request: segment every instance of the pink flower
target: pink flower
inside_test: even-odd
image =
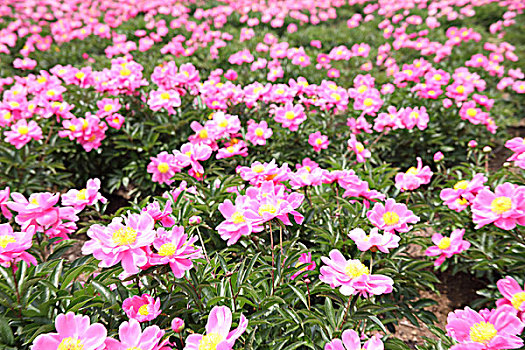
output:
[[[12,126],[10,131],[5,131],[4,134],[6,136],[5,141],[15,146],[16,150],[21,148],[28,143],[33,139],[38,140],[42,139],[42,130],[35,121],[29,121],[29,123],[24,119],[22,119]]]
[[[141,211],[146,212],[157,222],[161,221],[159,222],[165,227],[172,227],[175,223],[175,219],[171,216],[172,212],[172,202],[169,198],[165,204],[164,209],[161,210],[161,204],[157,201],[150,203]]]
[[[144,294],[141,296],[135,295],[135,296],[125,299],[122,305],[122,307],[126,314],[130,319],[135,320],[139,322],[143,322],[150,321],[154,319],[161,314],[160,305],[160,298],[154,299],[148,294]]]
[[[520,286],[516,280],[509,276],[498,281],[497,284],[498,289],[504,298],[497,300],[496,303],[497,307],[504,305],[510,305],[514,307],[518,312],[518,316],[520,316],[522,321],[525,322],[525,288],[520,287]]]
[[[433,174],[433,173],[427,165],[423,167],[421,158],[417,156],[417,167],[412,167],[408,169],[406,173],[398,173],[395,178],[395,186],[402,191],[409,190],[413,190],[419,188],[421,185],[429,183]]]
[[[321,132],[318,131],[309,135],[308,143],[314,148],[314,151],[319,152],[323,149],[327,149],[330,142],[329,143],[328,138],[326,135],[322,135]]]
[[[439,161],[443,160],[444,156],[442,152],[440,151],[439,151],[434,154],[433,159],[436,162],[441,162]]]
[[[478,192],[488,187],[483,185],[488,179],[482,174],[475,174],[471,181],[462,180],[458,182],[452,188],[446,188],[441,191],[440,197],[449,208],[458,212],[462,211],[472,204],[478,193]]]
[[[236,341],[245,331],[248,325],[248,321],[245,316],[241,314],[239,324],[237,328],[231,331],[230,331],[232,323],[232,314],[230,309],[225,306],[215,306],[211,311],[208,318],[205,335],[197,334],[192,334],[187,337],[184,350],[220,349],[232,349]]]
[[[329,284],[333,288],[340,287],[340,292],[344,295],[355,295],[359,294],[368,297],[368,295],[379,295],[392,292],[393,288],[393,280],[387,276],[379,275],[371,275],[368,267],[358,260],[346,260],[342,254],[337,250],[333,250],[329,253],[329,257],[322,257],[321,260],[327,265],[322,267],[321,266],[319,279],[324,282]]]
[[[6,223],[7,224],[0,224],[0,266],[9,267],[20,260],[25,261],[29,264],[37,265],[37,259],[25,251],[32,247],[32,241],[35,230],[31,228],[23,232],[14,232],[10,224]]]
[[[244,181],[249,181],[251,185],[258,186],[267,181],[273,181],[277,183],[288,180],[290,170],[285,162],[280,168],[276,163],[275,158],[269,163],[265,163],[263,164],[257,161],[253,162],[250,167],[240,167],[236,170]]]
[[[151,245],[155,239],[154,220],[149,214],[143,212],[139,214],[130,214],[124,218],[124,224],[122,217],[114,218],[110,224],[106,227],[96,224],[91,226],[87,233],[91,240],[86,242],[82,248],[83,255],[93,254],[96,259],[100,260],[99,267],[111,267],[121,262],[125,272],[129,274],[134,274],[139,272],[139,267],[146,265],[148,261],[146,254],[143,248]]]
[[[466,250],[471,246],[470,242],[463,240],[463,236],[466,230],[463,229],[454,229],[449,237],[445,237],[438,233],[433,234],[432,241],[435,245],[428,248],[424,253],[428,256],[439,256],[437,260],[434,263],[435,266],[440,266],[444,262],[446,258],[449,258],[456,254],[459,254]]]
[[[202,145],[187,143],[182,145],[180,151],[175,151],[175,158],[181,168],[191,165],[192,169],[196,172],[200,174],[204,174],[204,168],[198,161],[204,161],[210,158],[212,151],[211,147],[206,145]]]
[[[149,349],[153,350],[160,349],[167,343],[167,340],[158,345],[165,332],[155,325],[147,327],[142,331],[139,321],[131,318],[129,322],[123,322],[119,327],[119,336],[120,342],[112,338],[107,338],[105,342],[106,350],[110,350]]]
[[[36,350],[63,349],[97,350],[105,343],[107,332],[103,325],[98,323],[90,324],[90,317],[79,315],[69,312],[70,313],[58,315],[55,321],[55,326],[58,333],[51,333],[39,335],[35,340],[31,349]]]
[[[72,189],[62,196],[62,205],[67,206],[72,206],[75,210],[80,211],[84,209],[87,206],[93,205],[100,200],[103,204],[107,202],[106,198],[104,197],[98,192],[100,188],[100,180],[97,178],[94,179],[89,179],[87,183],[86,188],[80,190]]]
[[[415,216],[412,211],[408,210],[407,206],[401,203],[396,203],[394,199],[387,199],[385,205],[378,203],[375,204],[372,210],[367,213],[367,217],[373,225],[382,230],[389,232],[397,231],[398,232],[407,232],[412,228],[406,224],[412,223],[416,223],[419,221],[419,217]]]
[[[246,135],[246,139],[255,145],[266,145],[266,140],[270,138],[273,134],[272,128],[268,128],[268,125],[266,121],[262,121],[259,123],[257,123],[251,119],[248,122],[248,128]]]
[[[226,143],[226,147],[220,148],[217,153],[216,158],[219,159],[229,158],[238,155],[245,157],[248,155],[246,143],[244,141],[236,139],[232,139],[232,141],[227,144]]]
[[[162,184],[162,183],[171,184],[174,180],[170,179],[176,174],[174,173],[180,172],[180,168],[178,166],[177,161],[175,156],[164,151],[157,155],[157,157],[150,157],[151,162],[147,165],[147,172],[153,174],[152,181]]]
[[[357,158],[357,162],[361,163],[366,161],[366,158],[370,158],[371,156],[371,152],[365,148],[363,144],[357,140],[354,134],[350,134],[352,135],[348,141],[348,148],[354,152],[355,153]]]
[[[171,329],[176,333],[180,333],[184,329],[185,325],[184,321],[180,318],[176,317],[172,320],[171,325]]]
[[[378,228],[373,228],[368,235],[361,228],[357,228],[353,230],[347,235],[356,243],[358,249],[363,252],[369,250],[373,252],[379,250],[384,253],[389,253],[389,249],[393,249],[399,246],[400,237],[390,232],[386,232],[383,234],[378,234]]]
[[[342,341],[339,339],[334,339],[330,342],[325,345],[324,350],[384,350],[384,345],[378,333],[372,337],[361,346],[361,338],[357,332],[353,330],[345,330],[342,334]]]
[[[292,275],[291,278],[293,280],[304,272],[307,271],[311,271],[315,270],[316,266],[316,262],[312,261],[311,255],[311,251],[307,253],[303,253],[300,257],[296,263],[294,267],[301,267],[301,269]],[[309,275],[308,274],[304,274],[301,278],[305,278]]]
[[[8,201],[10,197],[10,189],[11,188],[7,187],[5,189],[1,190],[0,191],[0,210],[4,217],[8,219],[12,219],[12,214],[9,210],[7,204]]]
[[[169,232],[160,227],[157,231],[157,236],[153,242],[153,246],[157,251],[149,257],[149,263],[152,265],[162,265],[169,264],[172,271],[176,278],[182,278],[187,270],[191,269],[193,266],[193,259],[201,258],[202,256],[201,249],[194,246],[194,244],[198,238],[194,236],[189,238],[187,234],[184,233],[184,227],[180,226],[174,226]]]
[[[515,228],[517,224],[521,225],[525,225],[525,187],[506,182],[497,186],[494,193],[488,189],[484,189],[480,191],[474,200],[472,206],[473,221],[477,224],[476,229],[491,223],[504,230],[510,230]]]
[[[304,108],[301,104],[295,105],[291,102],[287,102],[284,107],[279,107],[275,108],[275,114],[274,118],[276,122],[281,123],[284,128],[288,128],[292,131],[297,131],[300,124],[304,122],[308,118],[304,112]]]
[[[169,114],[175,114],[175,110],[174,107],[178,107],[181,105],[181,101],[180,96],[178,92],[174,90],[168,90],[164,91],[160,90],[161,91],[151,91],[149,101],[148,99],[148,104],[153,111],[158,111],[163,108],[167,110]]]
[[[246,236],[254,232],[261,232],[264,228],[259,225],[261,218],[254,209],[258,204],[247,196],[238,196],[235,201],[235,205],[228,199],[219,205],[219,210],[226,220],[220,223],[216,228],[222,239],[227,240],[227,245],[229,246],[236,243],[242,236]]]
[[[469,148],[473,148],[477,147],[478,144],[477,143],[475,140],[471,140],[468,142],[468,146]]]
[[[523,340],[518,337],[523,329],[524,325],[516,315],[516,311],[512,306],[505,305],[491,310],[485,309],[477,312],[468,307],[463,310],[457,310],[448,314],[446,330],[448,335],[460,343],[451,347],[452,350],[484,350],[515,349],[520,348],[523,344]]]

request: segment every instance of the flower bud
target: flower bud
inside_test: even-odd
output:
[[[178,333],[182,332],[185,326],[185,325],[184,321],[180,318],[177,317],[172,320],[171,325],[172,330],[176,333]]]
[[[492,148],[489,146],[485,146],[482,151],[485,153],[489,153],[492,152]]]
[[[201,217],[199,216],[193,216],[189,218],[189,224],[192,225],[197,225],[201,223],[202,221]]]
[[[470,140],[468,143],[468,147],[473,148],[477,147],[478,144],[477,141],[474,140]]]

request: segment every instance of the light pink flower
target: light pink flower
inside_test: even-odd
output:
[[[396,231],[399,232],[407,232],[412,228],[406,224],[412,223],[416,223],[420,220],[419,217],[415,216],[412,211],[408,210],[407,206],[401,203],[396,203],[394,199],[387,199],[384,205],[380,203],[376,203],[371,211],[366,214],[371,223],[378,228],[390,232]]]
[[[0,265],[8,268],[19,261],[24,261],[29,264],[38,265],[35,257],[25,251],[32,247],[32,241],[35,230],[31,228],[23,232],[14,232],[10,224],[6,223],[7,224],[0,224]]]
[[[126,314],[130,319],[135,320],[139,322],[143,322],[150,321],[154,319],[161,314],[160,305],[160,298],[154,299],[148,294],[144,294],[141,296],[135,295],[135,296],[128,298],[123,301],[122,307]]]
[[[444,262],[446,258],[449,258],[456,254],[459,254],[466,250],[471,246],[470,242],[463,240],[463,236],[465,232],[465,229],[454,229],[449,237],[445,237],[438,233],[433,234],[432,241],[435,245],[428,248],[424,253],[428,256],[439,256],[437,260],[434,262],[434,266],[440,266]]]
[[[284,107],[279,107],[275,108],[275,114],[274,118],[276,122],[281,123],[284,128],[288,128],[292,131],[297,131],[300,124],[302,124],[307,118],[303,106],[299,104],[295,105],[291,102],[287,102]]]
[[[428,165],[423,167],[421,158],[417,156],[417,167],[412,167],[408,169],[406,173],[398,173],[395,178],[395,186],[402,191],[409,190],[413,190],[419,188],[421,185],[429,183],[433,174]]]
[[[368,235],[367,235],[363,229],[357,228],[349,232],[348,236],[356,243],[357,247],[360,251],[365,251],[370,250],[374,252],[378,250],[384,253],[389,253],[389,249],[393,249],[399,246],[400,237],[387,231],[383,234],[379,234],[378,228],[373,228]]]
[[[210,158],[212,151],[211,146],[187,143],[182,145],[180,151],[175,151],[175,158],[181,168],[191,165],[192,169],[197,173],[202,174],[204,173],[204,168],[198,161],[204,161]]]
[[[254,232],[261,232],[264,228],[258,224],[262,221],[258,214],[254,209],[258,204],[247,196],[241,196],[236,197],[235,205],[228,199],[219,205],[219,210],[226,220],[220,223],[216,228],[222,239],[227,240],[227,245],[229,246],[236,243],[242,236],[246,236]]]
[[[467,208],[473,201],[476,197],[479,191],[480,191],[488,187],[483,184],[488,180],[483,174],[475,174],[470,181],[463,180],[459,181],[451,188],[445,188],[440,193],[440,197],[449,208],[458,212],[459,212]]]
[[[10,219],[12,218],[12,214],[9,210],[7,204],[8,201],[10,197],[10,189],[11,188],[7,187],[5,189],[1,190],[0,191],[0,210],[2,214],[5,218]]]
[[[262,121],[259,123],[257,123],[251,119],[248,122],[248,129],[246,135],[246,139],[255,145],[266,145],[266,140],[270,138],[273,134],[272,128],[268,128],[268,125],[266,121]]]
[[[345,330],[342,334],[342,340],[338,339],[334,339],[330,342],[325,345],[324,350],[384,350],[384,345],[378,333],[365,342],[363,346],[361,346],[361,338],[357,332],[353,330]]]
[[[518,315],[525,324],[525,288],[520,287],[520,286],[516,280],[509,276],[505,277],[507,278],[501,279],[497,282],[498,291],[499,290],[503,297],[503,298],[496,301],[497,308],[503,305],[511,305],[518,311]]]
[[[146,254],[143,248],[150,246],[155,239],[154,220],[149,214],[143,212],[139,214],[130,214],[124,218],[124,224],[122,217],[114,218],[110,224],[106,227],[96,224],[91,226],[87,233],[91,240],[87,241],[82,248],[83,255],[93,254],[96,259],[100,260],[99,267],[111,267],[121,262],[125,272],[129,274],[134,274],[139,272],[139,267],[146,265],[148,261]]]
[[[512,306],[505,305],[491,310],[485,309],[477,312],[468,307],[463,310],[459,310],[449,313],[446,326],[447,334],[459,343],[451,347],[452,350],[485,350],[516,349],[523,346],[523,340],[518,336],[523,329],[524,325],[516,315],[517,311]]]
[[[157,155],[157,157],[150,157],[151,162],[147,165],[147,172],[153,174],[152,181],[160,183],[172,184],[174,180],[170,179],[176,174],[174,173],[181,172],[179,167],[175,156],[164,151]]]
[[[70,313],[58,315],[55,321],[55,326],[58,333],[51,333],[39,335],[35,340],[31,348],[33,350],[68,349],[97,350],[105,343],[107,332],[103,325],[98,323],[90,324],[90,317],[79,315],[69,312]]]
[[[330,142],[329,143],[328,138],[326,135],[322,135],[321,132],[318,131],[309,135],[308,143],[314,148],[314,151],[319,152],[323,149],[327,149]]]
[[[62,205],[67,206],[72,206],[75,210],[80,211],[84,209],[87,206],[93,205],[99,201],[103,203],[107,202],[106,198],[99,193],[101,181],[97,178],[94,179],[89,179],[87,183],[86,188],[80,190],[72,189],[62,196]]]
[[[361,142],[357,141],[357,140],[354,134],[353,133],[348,141],[348,148],[354,152],[356,154],[357,162],[361,163],[366,161],[366,158],[370,158],[371,157],[371,153],[367,148],[366,150],[364,146]]]
[[[184,350],[220,349],[227,350],[232,349],[236,341],[245,331],[248,325],[248,321],[245,316],[241,314],[239,324],[237,328],[231,331],[230,331],[232,323],[232,314],[230,309],[225,306],[215,306],[210,313],[206,327],[206,335],[196,334],[192,334],[187,337]]]
[[[34,121],[29,121],[29,123],[24,119],[22,119],[12,126],[10,131],[5,131],[4,134],[6,136],[5,141],[15,146],[16,150],[21,148],[32,140],[41,140],[43,136],[42,135],[42,131],[38,124]]]
[[[140,324],[137,320],[131,318],[129,322],[123,322],[119,327],[119,341],[112,338],[107,338],[105,342],[106,350],[126,350],[131,349],[154,350],[162,348],[169,341],[167,339],[159,344],[165,332],[155,325],[147,327],[142,331]],[[165,349],[172,349],[168,347]]]
[[[498,227],[505,230],[509,230],[514,229],[517,225],[525,225],[525,187],[506,182],[497,186],[494,193],[488,189],[484,189],[480,191],[474,200],[472,206],[473,221],[477,224],[475,229],[477,229],[493,222]]]
[[[329,257],[322,257],[321,260],[327,265],[322,267],[321,266],[319,279],[324,282],[330,284],[331,288],[336,288],[340,287],[340,292],[344,295],[355,295],[359,294],[365,297],[369,295],[379,295],[392,292],[393,288],[393,280],[387,276],[379,275],[371,275],[368,267],[358,260],[346,260],[342,254],[337,250],[331,250]]]

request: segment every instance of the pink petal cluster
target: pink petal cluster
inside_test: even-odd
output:
[[[291,278],[293,280],[300,275],[302,275],[301,278],[305,278],[309,275],[307,274],[302,274],[306,271],[311,271],[315,270],[316,266],[316,265],[315,261],[312,261],[311,251],[307,253],[303,253],[299,258],[294,267],[301,267],[301,269],[292,275]]]
[[[171,347],[167,347],[168,339],[161,341],[162,337],[164,336],[165,332],[155,325],[149,326],[142,331],[139,321],[130,318],[130,321],[123,322],[119,327],[119,340],[107,337],[105,343],[105,350],[126,350],[131,349],[152,350],[171,349]]]
[[[160,298],[155,299],[148,294],[144,294],[141,296],[135,295],[135,296],[128,298],[123,301],[122,307],[126,314],[131,320],[135,320],[139,322],[143,322],[150,321],[154,319],[161,314],[160,305]]]
[[[328,138],[326,135],[322,135],[320,131],[317,131],[317,132],[310,134],[308,139],[308,143],[313,147],[314,151],[319,152],[323,149],[327,149],[330,142],[329,143]]]
[[[386,231],[382,234],[380,234],[378,228],[373,228],[368,235],[361,228],[356,228],[349,232],[348,236],[356,243],[358,249],[363,252],[369,250],[375,252],[378,250],[384,253],[389,253],[389,249],[393,249],[399,246],[400,237],[392,233],[393,232]]]
[[[452,188],[445,188],[440,193],[440,197],[449,208],[458,212],[460,212],[468,207],[474,200],[479,192],[488,187],[483,184],[488,180],[483,174],[475,174],[471,181],[463,180],[457,182]]]
[[[509,140],[505,143],[505,147],[509,149],[515,153],[506,160],[509,161],[513,161],[516,166],[525,169],[525,138],[517,137]]]
[[[380,338],[379,333],[373,336],[362,345],[361,344],[361,338],[357,332],[353,330],[345,330],[340,337],[343,339],[334,339],[325,345],[324,350],[384,350],[384,344]]]
[[[517,316],[520,317],[521,321],[525,323],[525,286],[521,287],[515,279],[509,276],[505,277],[507,278],[501,279],[497,282],[498,291],[499,290],[503,297],[503,298],[496,301],[497,308],[505,305],[510,305],[516,309],[518,313]]]
[[[424,253],[428,256],[439,256],[434,263],[434,266],[440,266],[444,262],[446,258],[449,258],[456,254],[459,254],[466,250],[471,246],[470,242],[463,240],[463,236],[465,232],[465,229],[456,229],[451,232],[450,238],[437,233],[433,234],[432,241],[435,245],[428,248]]]
[[[7,267],[11,267],[19,261],[24,261],[30,264],[37,265],[36,258],[26,251],[32,246],[32,241],[35,230],[32,228],[22,232],[14,232],[13,229],[9,223],[0,224],[0,265]]]
[[[86,188],[79,190],[73,189],[69,190],[66,194],[62,195],[62,204],[65,206],[72,206],[75,210],[79,211],[83,210],[87,206],[93,205],[99,201],[102,203],[106,203],[107,202],[106,198],[102,196],[99,192],[101,184],[99,178],[94,179],[89,179],[86,185]]]
[[[419,217],[415,216],[412,211],[407,208],[407,206],[401,203],[396,203],[394,199],[387,199],[384,205],[380,203],[376,203],[372,209],[366,214],[371,223],[379,229],[389,232],[397,231],[398,233],[407,232],[412,228],[407,225],[416,223],[420,220]]]
[[[428,165],[423,167],[421,158],[417,156],[417,167],[412,167],[407,170],[406,173],[398,173],[395,178],[395,187],[402,191],[418,189],[421,185],[430,183],[431,178],[433,174]]]

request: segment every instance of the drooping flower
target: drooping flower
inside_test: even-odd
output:
[[[55,321],[55,326],[58,333],[51,333],[39,335],[35,340],[31,349],[34,350],[64,349],[79,350],[97,350],[105,343],[107,332],[103,325],[98,323],[90,324],[90,317],[79,315],[69,312],[70,313],[58,315]]]
[[[523,346],[523,340],[518,336],[523,329],[524,325],[516,315],[518,311],[509,305],[503,305],[495,309],[490,310],[486,309],[477,312],[468,307],[463,310],[457,310],[448,314],[446,328],[447,334],[459,343],[451,347],[452,350],[465,350],[469,349],[482,350],[516,349]]]
[[[517,225],[525,225],[525,187],[506,182],[497,186],[494,193],[488,189],[484,189],[480,191],[474,200],[472,206],[473,221],[477,224],[476,229],[491,223],[502,229],[507,230],[514,229]]]
[[[337,250],[333,250],[329,253],[329,257],[322,257],[321,260],[327,265],[322,267],[321,266],[319,279],[324,282],[330,284],[331,288],[336,288],[340,287],[340,292],[344,295],[355,295],[359,294],[365,297],[369,295],[379,295],[392,292],[393,288],[393,280],[387,276],[370,274],[369,268],[358,260],[346,260],[342,254]]]
[[[368,235],[361,228],[357,228],[353,230],[347,235],[356,243],[358,249],[362,251],[370,250],[374,252],[378,250],[384,253],[389,253],[389,249],[393,249],[399,246],[400,237],[396,235],[391,232],[387,231],[380,235],[377,228],[373,228]]]
[[[357,332],[353,330],[345,330],[342,334],[342,340],[338,339],[334,339],[330,342],[325,345],[324,350],[384,350],[384,345],[378,333],[365,342],[363,346],[361,346],[361,338]]]
[[[413,223],[411,224],[419,222],[419,217],[415,216],[411,210],[408,210],[407,206],[401,203],[396,203],[394,199],[387,199],[384,205],[380,203],[376,203],[371,211],[367,212],[367,216],[371,223],[378,228],[390,232],[407,232],[412,228],[407,224]]]
[[[444,262],[446,258],[449,258],[466,250],[471,246],[470,242],[463,240],[463,236],[465,232],[465,229],[454,229],[449,237],[443,236],[439,233],[435,233],[432,237],[432,241],[435,245],[428,248],[424,253],[428,256],[439,256],[437,260],[434,263],[435,266],[440,266]]]
[[[135,320],[139,322],[143,322],[150,321],[154,319],[161,314],[160,305],[160,298],[155,299],[148,294],[144,294],[141,296],[135,295],[135,296],[128,298],[123,301],[122,307],[126,314],[130,319]]]
[[[223,350],[232,349],[236,341],[245,331],[248,325],[248,321],[245,316],[241,314],[239,324],[237,328],[231,331],[230,331],[232,323],[232,314],[230,309],[225,306],[215,306],[211,311],[208,318],[205,335],[197,334],[192,334],[187,337],[184,350]]]

